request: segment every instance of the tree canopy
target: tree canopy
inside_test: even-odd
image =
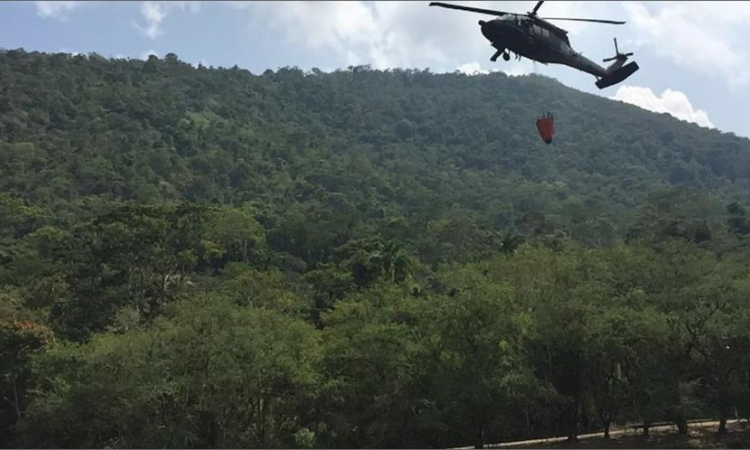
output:
[[[686,433],[688,419],[709,416],[719,419],[724,433],[728,417],[750,415],[750,299],[747,200],[750,189],[750,141],[564,87],[541,76],[434,74],[426,70],[375,70],[358,66],[330,73],[283,68],[258,75],[239,69],[192,67],[173,54],[144,61],[19,51],[0,50],[0,440],[14,447],[295,447],[438,447],[486,444],[529,437],[578,434],[623,423],[673,421]],[[554,111],[557,131],[553,145],[541,143],[533,125],[537,112]]]

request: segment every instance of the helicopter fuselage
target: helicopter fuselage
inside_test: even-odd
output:
[[[509,16],[486,21],[479,21],[482,33],[500,53],[509,50],[521,56],[546,64],[550,63],[566,65],[591,74],[599,78],[607,76],[607,70],[572,49],[566,35],[565,31],[541,19],[528,20],[513,16]]]
[[[507,62],[510,58],[509,50],[519,57],[523,57],[546,64],[551,63],[565,65],[593,75],[597,78],[596,86],[601,89],[612,86],[623,81],[640,68],[634,61],[625,64],[632,53],[620,53],[614,38],[616,56],[602,60],[605,62],[614,61],[611,65],[605,68],[573,50],[567,37],[567,31],[552,24],[548,20],[570,20],[621,25],[626,22],[598,19],[576,18],[538,18],[537,13],[545,0],[539,0],[531,11],[526,14],[519,14],[489,9],[437,2],[431,2],[429,6],[437,6],[450,9],[493,15],[498,18],[487,21],[480,20],[481,32],[497,50],[490,60],[494,62],[501,54]]]

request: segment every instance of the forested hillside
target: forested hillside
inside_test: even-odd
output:
[[[3,50],[0,61],[0,443],[24,447],[443,447],[596,430],[627,421],[675,421],[684,432],[687,418],[750,415],[750,220],[746,212],[750,183],[750,141],[573,90],[545,77],[470,76],[409,70],[376,71],[360,66],[328,73],[287,68],[256,75],[240,69],[193,67],[172,54],[146,61]],[[535,117],[548,111],[555,113],[555,141],[547,147],[536,134]]]

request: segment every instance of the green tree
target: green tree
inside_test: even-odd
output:
[[[29,400],[29,393],[34,386],[31,376],[31,361],[35,354],[41,351],[55,339],[51,330],[47,326],[21,307],[19,297],[14,293],[5,291],[0,296],[0,363],[0,420],[0,438],[6,446],[11,446],[16,437],[14,427],[16,423],[23,420]]]
[[[488,283],[477,271],[465,269],[445,276],[452,287],[451,294],[431,299],[435,305],[425,310],[427,351],[430,357],[425,362],[432,377],[432,387],[439,412],[447,430],[446,440],[458,444],[462,438],[480,448],[496,440],[507,439],[522,422],[513,419],[513,411],[523,411],[536,397],[530,393],[536,388],[544,388],[544,384],[536,380],[525,350],[531,336],[535,330],[530,317],[517,308],[511,285]]]
[[[417,327],[419,307],[426,306],[412,297],[403,287],[389,285],[371,289],[352,296],[323,317],[325,328],[323,334],[326,352],[324,361],[326,384],[321,396],[329,429],[325,446],[368,447],[390,448],[403,446],[418,447],[439,445],[439,441],[429,438],[429,432],[434,428],[434,411],[423,381],[425,375],[423,343]]]
[[[24,445],[39,446],[144,447],[291,447],[297,443],[301,432],[315,428],[316,422],[309,409],[320,381],[318,369],[321,353],[319,338],[310,325],[269,310],[240,307],[222,299],[209,297],[179,303],[170,308],[169,314],[156,320],[149,328],[126,333],[97,335],[87,344],[80,346],[66,344],[55,347],[39,357],[34,370],[41,386],[20,427]]]

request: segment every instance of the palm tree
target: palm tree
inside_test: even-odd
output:
[[[385,277],[388,281],[395,282],[400,282],[405,280],[411,273],[412,264],[409,256],[403,245],[397,241],[393,239],[386,242],[379,242],[378,249],[370,255],[369,260],[376,267],[379,272],[381,277]]]

